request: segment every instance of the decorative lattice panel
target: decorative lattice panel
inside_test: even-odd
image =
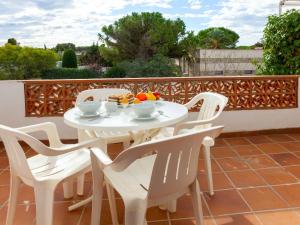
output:
[[[294,108],[298,107],[298,76],[254,76],[252,77],[217,77],[177,78],[153,78],[121,79],[77,80],[44,80],[24,81],[26,109],[26,116],[31,117],[62,116],[65,111],[74,106],[75,100],[78,93],[86,89],[105,88],[113,87],[116,88],[123,88],[131,90],[135,94],[141,91],[151,90],[160,92],[163,98],[169,101],[177,102],[183,104],[189,101],[192,97],[201,92],[216,92],[226,96],[230,99],[225,110],[243,110],[266,109],[277,109]],[[198,110],[202,103],[200,103],[192,110]]]

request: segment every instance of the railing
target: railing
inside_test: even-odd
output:
[[[229,101],[225,110],[244,110],[267,109],[275,109],[298,108],[298,76],[262,76],[240,77],[234,76],[230,77],[224,76],[221,77],[191,77],[169,78],[142,78],[110,79],[68,80],[29,80],[24,82],[26,113],[26,117],[62,116],[66,110],[74,106],[75,100],[78,93],[87,89],[115,87],[113,88],[123,88],[131,90],[135,94],[141,91],[151,90],[160,92],[162,96],[165,100],[181,103],[185,103],[198,93],[207,91],[220,93],[228,97]],[[201,106],[199,105],[192,110],[196,110]]]

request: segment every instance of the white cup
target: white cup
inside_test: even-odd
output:
[[[105,106],[106,112],[111,113],[111,112],[115,112],[117,110],[118,106],[117,107],[117,102],[109,102],[109,101],[105,103]]]

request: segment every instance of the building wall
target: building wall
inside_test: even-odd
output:
[[[212,75],[236,75],[251,74],[255,74],[256,67],[252,62],[262,62],[263,50],[240,50],[222,49],[218,50],[210,49],[199,49],[196,53],[196,58],[194,63],[189,63],[183,59],[180,60],[180,65],[184,73],[191,76]]]
[[[252,131],[272,129],[291,128],[296,128],[300,127],[300,110],[299,107],[295,109],[263,110],[254,110],[232,111],[225,111],[215,123],[215,125],[225,125],[225,132]],[[0,124],[9,125],[7,126],[17,127],[49,121],[56,123],[60,134],[63,139],[73,139],[77,137],[77,133],[75,129],[68,127],[64,122],[62,117],[45,117],[41,118],[25,117],[24,90],[23,82],[13,81],[0,81]],[[190,113],[188,118],[192,119],[196,117],[197,113]],[[298,98],[298,105],[300,105],[300,98]],[[38,138],[45,138],[45,136],[38,136]],[[299,89],[298,93],[300,93]]]

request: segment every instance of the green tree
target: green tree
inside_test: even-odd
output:
[[[291,10],[279,16],[275,15],[268,17],[268,21],[264,31],[263,41],[264,45],[263,63],[258,66],[259,73],[264,74],[270,74],[274,75],[279,74],[300,74],[300,12],[296,10]]]
[[[187,33],[186,37],[181,40],[180,43],[180,54],[178,55],[185,57],[189,62],[194,63],[196,60],[195,54],[197,47],[198,49],[199,44],[199,40],[197,36],[193,34],[195,33],[193,32],[187,32]]]
[[[72,49],[74,52],[76,49],[76,48],[75,44],[71,43],[60,43],[59,45],[58,43],[54,49],[54,51],[59,52],[63,52],[68,49]]]
[[[235,48],[237,43],[239,39],[239,35],[235,32],[229,29],[222,27],[213,27],[203,30],[202,30],[198,33],[199,45],[201,48],[212,49],[226,49]]]
[[[145,60],[150,58],[157,54],[163,54],[161,55],[171,56],[172,52],[178,47],[180,39],[185,36],[185,25],[183,21],[179,19],[174,20],[166,19],[163,17],[161,13],[155,12],[151,13],[147,12],[141,13],[133,13],[120,19],[113,24],[102,28],[102,33],[99,34],[99,38],[103,40],[109,50],[101,51],[108,54],[104,58],[110,58],[111,61],[128,60],[132,60],[138,58],[145,59]]]
[[[100,68],[101,66],[105,66],[106,62],[103,58],[100,53],[100,50],[98,44],[94,44],[93,42],[93,45],[87,48],[86,52],[81,55],[79,59],[81,65],[87,65],[91,68],[95,70],[101,69]]]
[[[68,50],[65,50],[62,58],[62,67],[67,68],[77,68],[77,58],[75,53],[74,50],[70,49],[66,49]]]
[[[18,45],[17,40],[14,38],[9,38],[7,42],[9,44],[14,45]]]
[[[7,44],[4,46],[0,47],[0,79],[3,80],[29,79],[33,78],[37,78],[41,77],[41,76],[44,71],[55,67],[58,57],[56,53],[50,50],[46,50],[42,49],[25,47],[16,46],[16,45]]]

